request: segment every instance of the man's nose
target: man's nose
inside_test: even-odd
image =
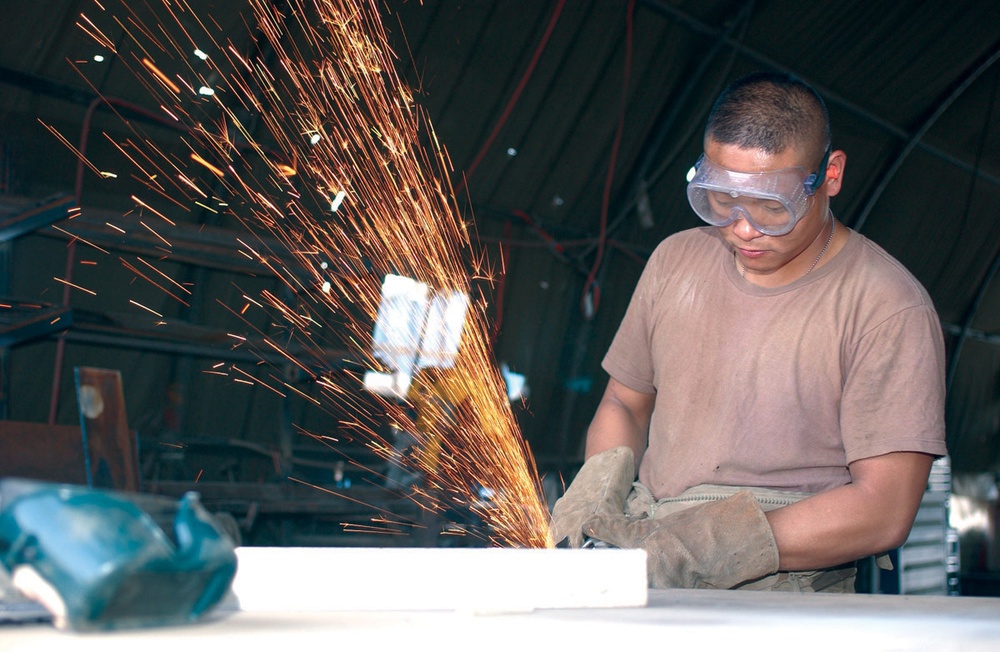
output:
[[[731,215],[734,233],[738,237],[744,240],[750,240],[763,235],[751,223],[749,219],[749,212],[743,207],[738,205],[731,208]]]

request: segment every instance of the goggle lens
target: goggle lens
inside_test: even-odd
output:
[[[788,234],[812,206],[812,196],[824,181],[828,150],[817,172],[809,176],[801,166],[762,173],[744,173],[732,171],[714,164],[703,155],[697,162],[687,188],[687,194],[690,205],[703,221],[714,226],[723,227],[743,218],[756,230],[766,235],[777,236]]]

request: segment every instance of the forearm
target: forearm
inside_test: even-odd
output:
[[[793,505],[766,513],[779,551],[781,571],[809,570],[830,567],[881,552],[895,547],[881,532],[882,523],[865,507],[865,501],[858,496],[854,487],[848,485],[807,499]]]
[[[618,446],[627,446],[633,450],[637,464],[646,446],[646,431],[625,413],[613,408],[603,408],[598,411],[587,432],[585,458]]]
[[[896,548],[904,542],[908,534],[925,488],[932,457],[917,453],[893,453],[852,465],[853,483],[818,494],[789,506],[766,513],[779,551],[781,570],[790,571],[826,568]]]
[[[626,446],[632,449],[637,467],[648,442],[648,431],[654,396],[636,392],[611,379],[587,432],[585,458],[589,458],[598,453],[620,446]]]

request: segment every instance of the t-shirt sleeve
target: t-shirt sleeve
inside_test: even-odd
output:
[[[654,300],[655,288],[659,256],[654,253],[643,272],[634,292],[622,321],[602,362],[602,367],[616,380],[630,388],[643,393],[654,393],[656,389],[652,355],[651,336],[652,304]]]
[[[901,310],[862,335],[849,361],[849,371],[846,377],[841,406],[841,429],[848,462],[894,452],[920,452],[938,456],[946,455],[944,413],[945,385],[943,337],[938,316],[931,306],[925,304]]]

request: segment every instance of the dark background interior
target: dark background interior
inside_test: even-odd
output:
[[[1000,255],[1000,106],[1000,5],[992,0],[806,3],[787,0],[641,0],[635,1],[389,0],[380,6],[400,75],[413,87],[451,158],[463,216],[473,225],[473,249],[491,261],[495,282],[485,286],[498,329],[496,359],[527,378],[531,396],[514,413],[543,474],[570,473],[581,460],[582,438],[606,379],[599,364],[649,252],[666,235],[699,224],[684,200],[684,175],[699,153],[702,125],[711,102],[727,81],[757,68],[789,71],[815,86],[829,103],[836,147],[848,152],[845,188],[832,204],[840,221],[883,246],[923,282],[939,311],[948,349],[947,430],[955,492],[983,503],[992,529],[1000,448],[1000,285],[994,282]],[[155,252],[147,233],[118,236],[108,264],[84,265],[94,255],[76,252],[73,277],[81,286],[101,288],[96,296],[66,289],[68,240],[65,220],[7,235],[1,250],[4,329],[0,416],[14,421],[79,423],[72,369],[81,365],[121,370],[130,425],[142,434],[161,418],[172,392],[178,403],[180,441],[202,442],[204,456],[187,470],[206,480],[280,481],[270,452],[309,458],[308,442],[295,439],[294,428],[335,431],[336,416],[256,387],[223,381],[206,372],[221,360],[253,366],[254,356],[235,348],[226,334],[243,326],[227,307],[280,283],[248,265],[229,245],[239,226],[207,213],[173,215],[186,234],[162,267],[198,289],[187,307],[171,301],[115,263],[120,252]],[[89,135],[88,155],[98,160],[125,131],[113,105],[165,148],[176,147],[178,134],[156,123],[158,108],[111,52],[98,64],[95,44],[80,28],[81,16],[99,13],[85,0],[0,1],[0,214],[6,222],[61,192],[78,200],[83,212],[76,227],[95,234],[134,205],[128,179],[102,180],[87,172],[78,185],[78,158],[42,124],[53,126],[75,146]],[[198,5],[238,49],[254,45],[243,2],[206,0]],[[998,565],[993,543],[981,543],[969,563],[988,570]],[[130,300],[158,308],[170,324],[156,328]],[[69,330],[47,325],[68,300],[75,324]],[[156,23],[146,7],[133,2],[137,20]]]

